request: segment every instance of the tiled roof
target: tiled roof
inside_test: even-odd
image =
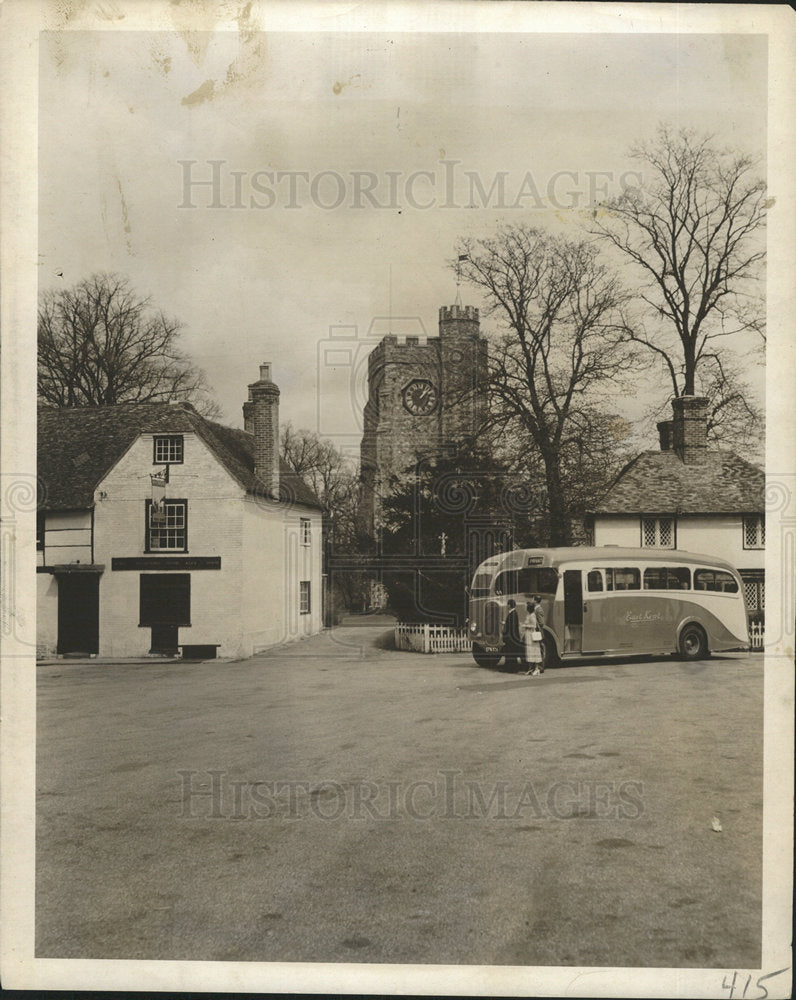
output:
[[[605,499],[593,509],[592,513],[616,514],[663,513],[675,512],[686,514],[728,514],[759,513],[764,510],[765,475],[762,469],[731,453],[709,451],[698,465],[685,465],[675,451],[648,451],[640,454],[622,470]]]
[[[98,484],[139,435],[147,433],[179,434],[196,432],[231,475],[247,492],[265,496],[267,492],[264,484],[254,476],[254,443],[252,435],[242,430],[230,428],[201,417],[188,403],[131,403],[108,407],[64,408],[40,408],[38,420],[38,474],[40,485],[39,507],[44,510],[60,510],[93,507],[93,494]],[[322,505],[311,489],[281,460],[279,498],[282,502],[322,509]]]

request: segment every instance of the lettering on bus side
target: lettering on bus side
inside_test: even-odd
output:
[[[628,623],[637,623],[658,621],[662,621],[662,616],[659,612],[655,612],[648,610],[639,613],[635,613],[628,611],[625,616],[625,621]]]

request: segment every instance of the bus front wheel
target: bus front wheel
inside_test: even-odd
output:
[[[679,650],[681,658],[685,660],[695,660],[702,659],[709,655],[706,637],[702,628],[694,624],[690,624],[685,626],[681,633],[679,641]]]
[[[473,658],[478,666],[493,669],[497,666],[500,660],[500,654],[488,653],[480,646],[473,642],[472,651]]]

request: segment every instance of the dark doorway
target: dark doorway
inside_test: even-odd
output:
[[[566,570],[564,574],[564,611],[565,625],[564,652],[580,652],[582,647],[583,606],[582,579],[581,570]]]
[[[180,626],[190,626],[190,574],[165,574],[141,574],[140,579],[140,626],[151,627],[151,653],[174,655],[178,650],[178,630]]]
[[[59,654],[97,654],[99,634],[99,575],[95,573],[83,573],[76,572],[58,574],[58,640],[57,649]]]

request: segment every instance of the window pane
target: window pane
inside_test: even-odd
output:
[[[745,525],[745,544],[749,547],[757,545],[757,522],[755,518],[747,518],[744,523]]]
[[[666,569],[659,567],[651,567],[644,570],[644,589],[665,589],[667,585],[666,578]]]
[[[614,586],[616,590],[636,590],[640,589],[640,570],[636,568],[622,568],[614,570]]]
[[[668,589],[690,589],[690,569],[683,567],[670,568],[667,569],[667,581]]]
[[[587,588],[589,592],[599,592],[603,590],[602,573],[600,570],[591,570],[587,576]]]
[[[737,582],[731,574],[721,571],[717,571],[715,575],[716,579],[716,590],[727,593],[736,593],[738,590]]]
[[[482,597],[487,596],[490,592],[490,588],[493,576],[489,573],[479,573],[474,577],[471,589],[471,596],[476,597]]]
[[[656,519],[652,518],[645,518],[643,521],[643,546],[648,547],[655,546],[656,542]]]
[[[555,594],[557,587],[558,575],[556,570],[548,567],[541,568],[533,567],[525,567],[520,570],[517,575],[516,593],[527,595],[540,594]]]
[[[183,551],[187,548],[186,537],[186,512],[187,506],[184,501],[166,501],[163,505],[163,518],[158,518],[153,505],[149,504],[149,549],[154,550],[174,550]]]
[[[672,522],[670,518],[661,518],[659,521],[659,542],[662,547],[670,547],[672,544]]]
[[[716,590],[715,577],[713,570],[699,569],[694,572],[694,588],[698,590]]]

